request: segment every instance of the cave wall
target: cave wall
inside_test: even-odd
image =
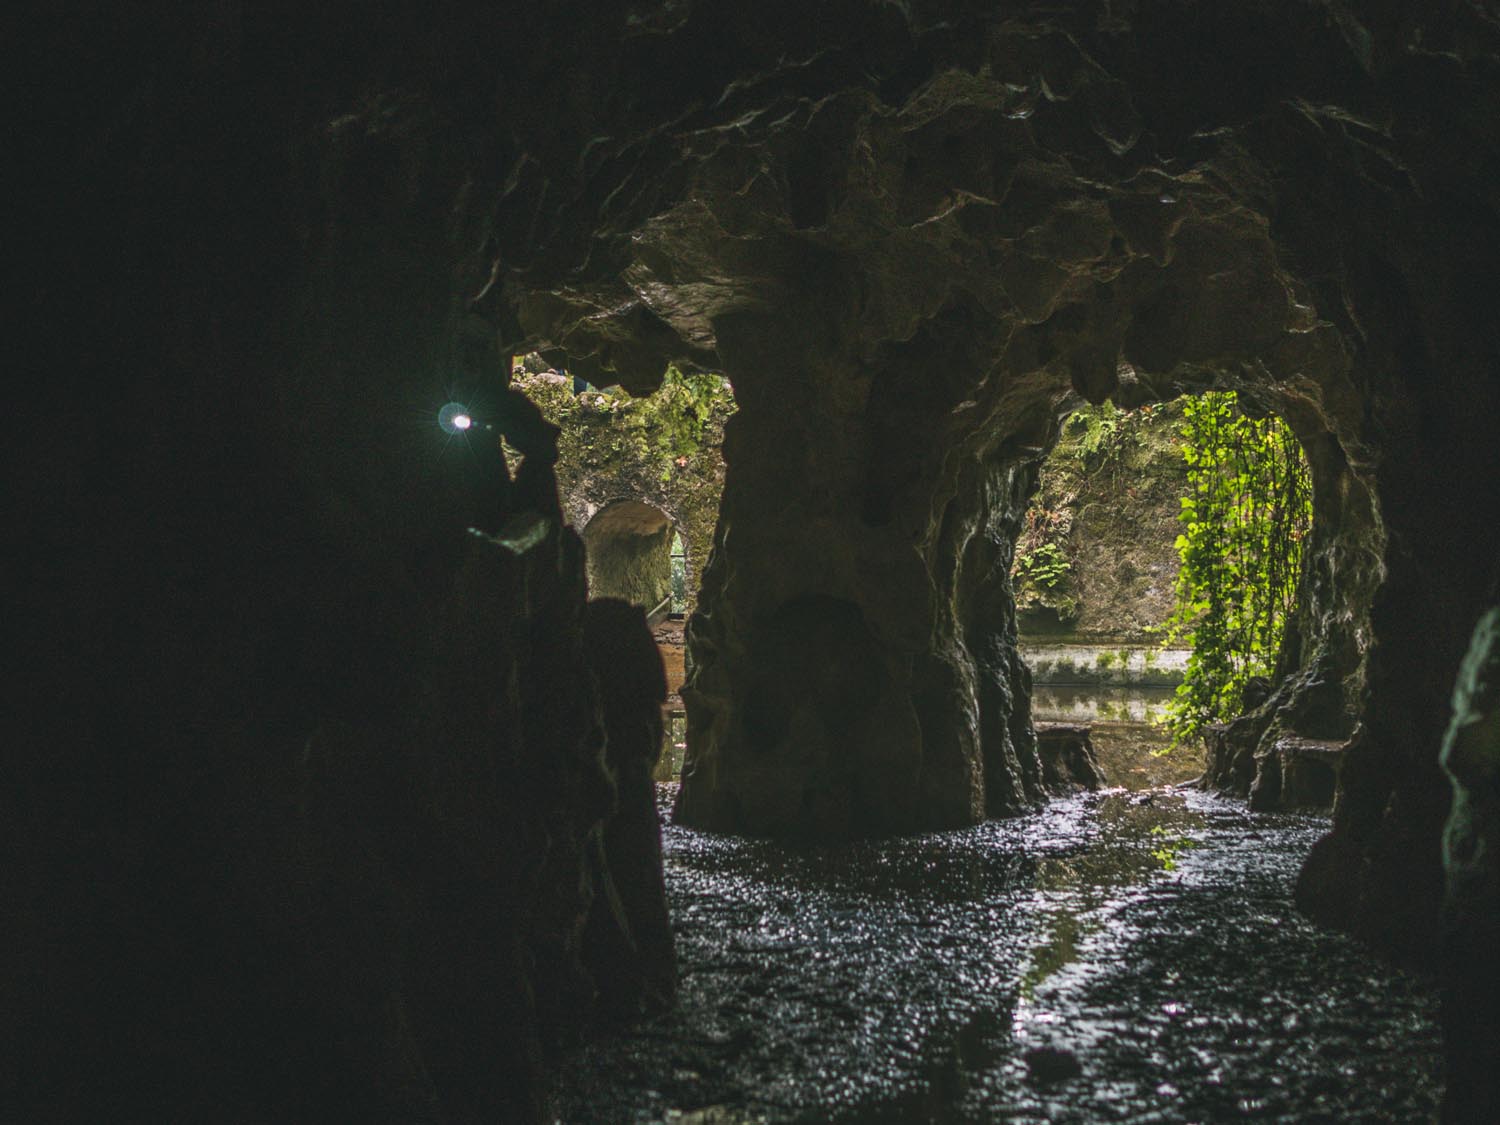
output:
[[[469,303],[489,278],[493,146],[453,120],[442,97],[472,94],[400,27],[346,11],[249,13],[218,4],[204,9],[56,14],[20,73],[39,112],[15,153],[38,171],[20,206],[29,368],[5,417],[15,568],[6,617],[28,639],[6,681],[7,751],[0,797],[5,872],[2,1115],[22,1121],[542,1121],[546,1055],[605,1018],[668,1002],[673,984],[649,766],[660,746],[661,664],[643,619],[586,603],[582,543],[562,522],[552,465],[556,435],[507,381],[511,353]],[[437,426],[437,407],[460,397],[497,433],[449,439]],[[462,45],[473,28],[424,21],[422,30]],[[613,700],[589,668],[604,666],[635,702]],[[507,465],[497,432],[525,455]]]
[[[1454,689],[1452,718],[1443,744],[1442,762],[1454,794],[1443,841],[1447,877],[1442,921],[1446,955],[1442,968],[1446,993],[1444,1028],[1449,1074],[1466,1080],[1452,1084],[1445,1110],[1451,1122],[1488,1120],[1500,1113],[1500,1077],[1494,1066],[1494,1048],[1500,1041],[1500,964],[1494,951],[1500,947],[1500,755],[1500,606],[1493,606],[1480,617]]]

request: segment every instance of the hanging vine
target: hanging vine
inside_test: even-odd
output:
[[[1284,422],[1274,416],[1258,419],[1244,415],[1233,392],[1212,392],[1186,401],[1181,432],[1183,453],[1189,468],[1188,493],[1181,501],[1182,532],[1175,541],[1182,564],[1177,578],[1175,611],[1167,623],[1168,644],[1188,642],[1192,648],[1185,675],[1168,710],[1167,724],[1178,741],[1241,712],[1246,681],[1273,671],[1287,619],[1295,608],[1303,541],[1312,525],[1310,476],[1299,443]]]

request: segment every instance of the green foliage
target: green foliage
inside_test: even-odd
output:
[[[1065,580],[1070,570],[1070,564],[1062,547],[1053,542],[1044,542],[1032,550],[1017,557],[1016,570],[1020,576],[1044,588],[1054,589]]]
[[[1079,454],[1086,459],[1094,457],[1103,452],[1107,456],[1116,452],[1116,440],[1121,431],[1121,421],[1126,412],[1109,402],[1098,405],[1085,406],[1068,417],[1064,427],[1077,435],[1077,446]]]
[[[1184,851],[1198,846],[1197,842],[1189,837],[1175,835],[1162,825],[1154,825],[1151,830],[1152,835],[1159,838],[1157,847],[1152,850],[1151,855],[1161,864],[1164,871],[1170,872],[1176,870],[1178,856]]]
[[[674,367],[668,367],[661,387],[654,395],[641,399],[628,399],[624,417],[647,454],[671,463],[695,455],[702,447],[706,428],[716,408],[733,401],[722,376],[715,374],[684,374]]]
[[[1124,410],[1107,401],[1098,405],[1086,405],[1067,417],[1059,439],[1059,448],[1066,451],[1079,462],[1096,469],[1109,465],[1117,466],[1124,462],[1128,451],[1143,445],[1157,408],[1148,404],[1132,410]]]
[[[1076,612],[1076,600],[1069,591],[1070,562],[1063,544],[1071,526],[1071,514],[1050,510],[1038,504],[1027,511],[1023,528],[1018,541],[1011,575],[1019,597],[1052,607],[1062,619],[1072,617]]]
[[[1168,709],[1167,725],[1178,741],[1239,713],[1246,680],[1273,672],[1288,615],[1294,611],[1303,541],[1311,525],[1311,485],[1304,457],[1292,431],[1277,418],[1251,419],[1240,410],[1235,394],[1215,392],[1186,401],[1181,431],[1183,455],[1188,465],[1188,495],[1181,499],[1181,532],[1176,541],[1181,563],[1176,590],[1176,607],[1168,625],[1167,645],[1186,639],[1193,645],[1184,679]]]
[[[660,480],[666,482],[703,448],[706,439],[715,439],[725,417],[734,410],[733,393],[722,376],[715,374],[687,374],[669,365],[660,388],[650,396],[634,397],[622,391],[587,391],[575,396],[567,384],[547,381],[539,376],[527,377],[519,367],[516,375],[527,394],[537,402],[546,417],[564,429],[564,443],[577,440],[588,452],[577,458],[597,466],[627,461],[648,463],[659,467]]]

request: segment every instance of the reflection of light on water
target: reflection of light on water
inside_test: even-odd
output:
[[[1161,791],[1141,799],[1118,790],[1086,802],[1099,831],[1090,834],[1088,846],[1068,854],[1048,856],[1038,863],[1035,885],[1040,907],[1029,952],[1029,960],[1017,983],[1016,1000],[1011,1020],[1013,1033],[1020,1039],[1033,1031],[1063,1022],[1054,992],[1070,990],[1064,979],[1096,970],[1087,948],[1107,931],[1115,932],[1123,925],[1118,915],[1105,909],[1115,888],[1147,884],[1163,878],[1175,870],[1181,854],[1199,843],[1187,831],[1205,826],[1204,816],[1187,808],[1183,797]]]
[[[662,1119],[667,1125],[766,1125],[768,1119],[764,1113],[753,1112],[731,1105],[708,1106],[692,1110],[668,1109]],[[680,1072],[678,1077],[687,1074],[694,1078],[698,1076],[691,1072]]]
[[[1094,720],[1145,723],[1160,723],[1166,716],[1166,708],[1174,695],[1174,689],[1163,687],[1108,687],[1084,685],[1058,685],[1038,684],[1033,688],[1032,701],[1033,718],[1038,721],[1058,721],[1073,722]]]
[[[1094,927],[1086,924],[1071,910],[1065,909],[1047,915],[1048,932],[1045,940],[1032,948],[1030,965],[1020,980],[1020,999],[1029,1004],[1033,1003],[1037,988],[1049,977],[1077,959],[1079,939]]]

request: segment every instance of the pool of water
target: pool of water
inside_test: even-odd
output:
[[[1033,718],[1038,721],[1084,722],[1098,720],[1117,722],[1160,723],[1165,719],[1167,704],[1174,698],[1175,689],[1165,686],[1038,685],[1034,686],[1032,696]]]
[[[1386,967],[1358,944],[1302,920],[1290,902],[1297,867],[1327,822],[1318,817],[1250,814],[1242,805],[1197,790],[1093,793],[1055,802],[1036,814],[942,834],[815,848],[665,829],[667,881],[683,983],[676,1010],[578,1050],[562,1062],[555,1090],[558,1123],[959,1122],[1423,1121],[1432,1119],[1440,1093],[1436,994],[1428,984]]]
[[[1182,681],[1191,650],[1178,648],[1163,648],[1159,644],[1136,641],[1063,637],[1025,637],[1017,645],[1037,684],[1069,684],[1174,686]]]
[[[1033,691],[1032,712],[1036,722],[1088,723],[1101,770],[1109,784],[1135,790],[1183,783],[1199,777],[1205,769],[1205,749],[1199,740],[1174,745],[1170,734],[1160,725],[1166,714],[1165,707],[1174,695],[1174,688],[1145,686],[1037,685]]]

